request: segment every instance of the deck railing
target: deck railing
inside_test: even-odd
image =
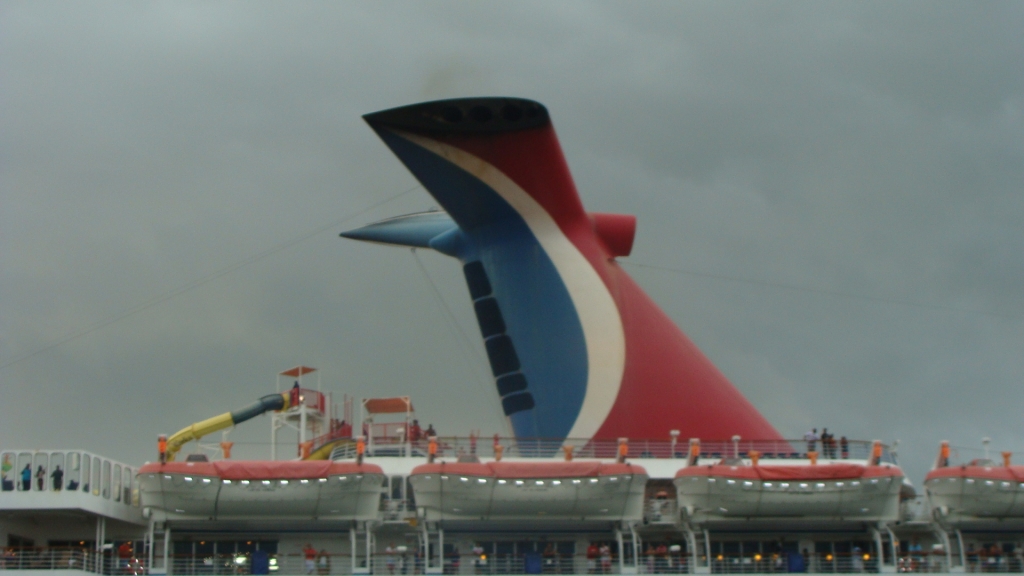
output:
[[[110,551],[99,552],[79,547],[7,547],[0,556],[0,570],[78,570],[106,574],[143,574],[145,569],[137,559],[121,559]]]
[[[582,554],[520,554],[490,555],[449,553],[444,558],[444,574],[619,574],[618,556],[589,558]],[[877,557],[872,554],[854,553],[815,553],[806,555],[793,553],[753,554],[714,555],[709,562],[713,574],[764,574],[797,572],[850,574],[878,572]],[[141,559],[119,557],[114,549],[97,552],[83,548],[50,547],[46,548],[6,548],[0,558],[0,570],[77,570],[108,575],[149,574]],[[252,554],[188,554],[171,556],[170,569],[171,575],[202,576],[253,574]],[[303,554],[270,554],[268,558],[267,573],[280,576],[315,573],[321,575],[352,575],[352,558],[347,554],[330,554],[314,559],[311,571]],[[708,567],[707,557],[693,558],[684,552],[642,553],[636,567],[639,574],[690,574],[694,564]],[[377,554],[369,558],[369,572],[373,574],[412,575],[424,573],[423,559],[411,550],[407,553]],[[994,554],[970,553],[965,569],[968,573],[1024,573],[1024,558],[1019,554]],[[946,555],[941,553],[904,553],[897,558],[896,569],[902,573],[950,573]],[[357,561],[358,570],[366,572],[367,559],[361,556]]]
[[[494,458],[496,446],[502,446],[502,456],[506,458],[528,458],[562,456],[564,446],[572,447],[575,458],[616,458],[620,443],[616,440],[525,438],[491,438],[442,436],[437,438],[438,457],[474,456],[484,458]],[[844,446],[837,441],[823,446],[822,441],[812,442],[801,440],[741,440],[735,442],[731,440],[700,440],[700,458],[717,459],[736,457],[748,458],[755,450],[763,461],[782,459],[806,459],[810,451],[816,452],[819,459],[844,460],[868,460],[872,455],[873,441],[849,440]],[[666,439],[627,439],[629,459],[664,458],[686,459],[689,452],[689,441],[680,440],[676,442]],[[429,441],[425,437],[415,441],[407,441],[401,436],[374,437],[366,455],[406,456],[421,457],[427,454]],[[355,457],[354,447],[334,451],[336,458]],[[881,461],[894,463],[895,459],[888,447],[883,444]]]

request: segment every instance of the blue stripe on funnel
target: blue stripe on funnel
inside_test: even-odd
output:
[[[582,326],[566,287],[553,264],[521,216],[495,191],[481,181],[452,163],[386,129],[379,129],[378,134],[463,230],[465,242],[458,257],[464,262],[478,260],[483,265],[506,324],[528,386],[527,391],[533,396],[535,407],[509,416],[517,437],[564,438],[571,429],[583,403],[588,375],[588,361]]]

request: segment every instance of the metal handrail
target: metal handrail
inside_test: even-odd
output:
[[[562,456],[564,446],[572,447],[574,458],[615,458],[619,449],[619,440],[528,438],[501,437],[489,438],[454,436],[439,436],[437,456],[474,456],[491,459],[496,454],[495,446],[502,446],[502,456],[506,458],[528,458]],[[871,457],[873,441],[848,440],[844,451],[838,440],[832,445],[824,446],[820,440],[812,444],[804,440],[741,440],[737,441],[729,440],[700,440],[700,458],[717,459],[734,457],[748,458],[755,450],[766,465],[772,460],[789,459],[807,459],[812,447],[820,460],[866,460]],[[673,441],[669,439],[627,439],[628,455],[630,459],[667,458],[685,459],[689,452],[689,441]],[[373,444],[375,448],[392,447],[399,448],[408,447],[414,450],[396,450],[396,454],[425,454],[429,440],[425,438],[411,442],[400,436],[374,437]],[[895,463],[895,459],[888,446],[883,444],[881,462]]]

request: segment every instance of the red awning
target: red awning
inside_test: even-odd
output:
[[[691,466],[683,468],[676,473],[676,478],[700,476],[701,477],[719,477],[758,480],[834,480],[892,476],[903,477],[902,471],[898,467],[890,466],[869,466],[853,464],[791,465],[735,466],[718,464],[705,466]]]
[[[140,467],[139,474],[153,473],[174,474],[184,474],[215,477],[231,480],[295,479],[323,478],[347,474],[383,474],[382,468],[373,464],[357,464],[353,462],[309,461],[233,461],[225,460],[214,462],[170,462],[165,464],[151,463]]]
[[[419,465],[413,469],[410,475],[433,474],[445,473],[478,477],[513,478],[554,478],[593,477],[632,474],[643,475],[648,474],[644,468],[637,465],[580,461],[570,462],[501,462],[479,463],[439,463]]]
[[[939,478],[973,478],[989,480],[996,480],[1018,482],[1024,481],[1024,466],[951,466],[931,470],[926,477],[925,482]]]
[[[367,399],[363,400],[363,406],[367,413],[372,414],[383,414],[412,412],[413,408],[409,396],[402,396],[402,397]]]
[[[286,371],[280,373],[281,376],[285,376],[295,378],[299,377],[306,374],[311,373],[318,369],[310,367],[304,366],[298,366],[293,368]]]

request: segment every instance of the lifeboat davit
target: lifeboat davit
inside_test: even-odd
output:
[[[170,462],[165,464],[153,463],[142,466],[137,475],[142,506],[164,514],[169,518],[232,519],[267,515],[294,519],[325,518],[346,520],[368,520],[376,518],[381,495],[380,487],[384,478],[382,469],[377,465],[324,461],[221,461],[217,462]]]
[[[642,519],[644,488],[649,476],[644,468],[632,464],[570,461],[558,462],[434,463],[417,466],[410,474],[409,481],[414,490],[417,506],[426,520],[534,520],[617,521]]]
[[[793,518],[812,520],[889,521],[898,519],[901,486],[904,476],[900,468],[890,464],[869,465],[850,463],[833,463],[802,465],[731,465],[719,463],[712,465],[693,465],[679,470],[674,479],[679,505],[686,519],[698,523],[720,520]]]
[[[935,517],[942,522],[957,524],[965,522],[1015,519],[1024,522],[1024,466],[998,466],[988,461],[933,469],[926,477],[924,484]]]

